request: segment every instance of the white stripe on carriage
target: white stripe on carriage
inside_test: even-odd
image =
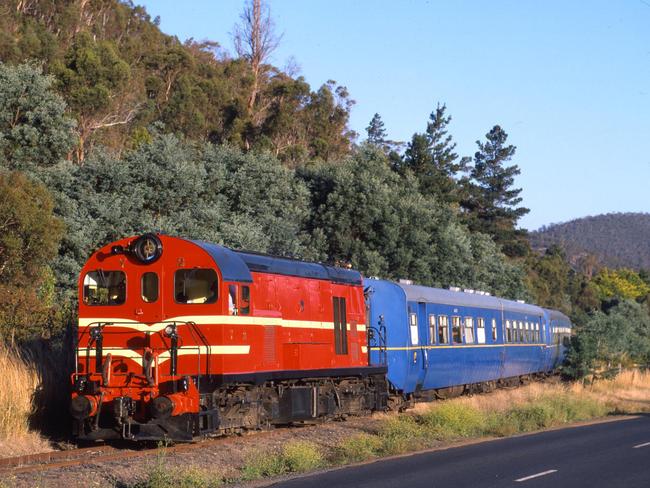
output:
[[[334,330],[334,322],[293,320],[271,317],[240,316],[222,315],[202,315],[200,316],[185,316],[171,317],[162,322],[147,324],[130,319],[116,318],[79,318],[79,327],[83,328],[95,323],[102,323],[139,331],[144,332],[160,332],[171,322],[193,322],[199,325],[242,325],[275,326],[289,328],[304,328],[326,330]],[[365,332],[366,328],[366,324],[356,324],[357,332]],[[351,326],[348,322],[347,329],[351,331]]]

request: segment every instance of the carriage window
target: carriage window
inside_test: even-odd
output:
[[[141,296],[143,301],[148,303],[152,303],[158,301],[159,291],[159,282],[157,273],[151,272],[147,272],[142,275],[141,280]]]
[[[511,321],[510,320],[506,320],[507,340],[508,344],[509,343],[513,342],[511,323]]]
[[[524,342],[530,342],[530,328],[528,327],[528,323],[527,321],[524,325]]]
[[[95,306],[108,305],[120,305],[124,303],[126,298],[126,276],[124,272],[120,271],[105,271],[100,269],[86,274],[83,285],[83,302],[87,305]]]
[[[430,344],[435,344],[436,342],[436,335],[435,326],[436,324],[435,319],[435,315],[431,314],[429,316],[429,338]]]
[[[175,272],[174,281],[174,293],[176,302],[186,304],[207,304],[216,302],[218,295],[218,278],[216,272],[212,269],[180,269]]]
[[[485,323],[484,318],[480,317],[478,318],[477,319],[477,342],[483,345],[486,341],[485,332]]]
[[[417,320],[417,316],[415,313],[411,313],[410,315],[409,313],[410,328],[411,342],[412,345],[418,345],[419,340],[418,333]]]
[[[448,316],[438,316],[438,340],[440,344],[449,344],[448,331]]]
[[[493,318],[491,322],[492,326],[492,339],[493,341],[497,341],[497,324],[496,319]]]
[[[459,317],[455,316],[453,317],[452,318],[452,338],[453,342],[458,344],[462,343],[461,326],[461,318]]]
[[[537,321],[535,324],[535,332],[536,342],[539,343],[540,341],[539,324]]]
[[[523,325],[524,325],[522,321],[520,321],[518,322],[519,326],[519,342],[525,342],[524,331]]]
[[[474,343],[474,335],[473,318],[469,317],[466,317],[464,321],[464,331],[465,343]]]

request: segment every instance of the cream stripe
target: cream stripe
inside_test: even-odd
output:
[[[187,346],[179,348],[178,353],[179,356],[186,355],[208,354],[208,349],[212,355],[218,354],[225,355],[237,355],[250,353],[250,345],[215,345],[210,347],[204,346]],[[103,348],[104,354],[110,353],[114,356],[124,357],[136,359],[142,358],[142,354],[134,350],[119,348]],[[88,351],[84,348],[79,348],[77,353],[81,356],[85,356],[87,351],[90,357],[96,357],[96,350],[92,348]],[[166,360],[170,358],[170,351],[165,351],[160,354],[158,358]]]
[[[129,349],[117,348],[103,348],[103,354],[105,355],[109,353],[114,356],[125,357],[135,359],[142,359],[142,354],[135,351]],[[96,357],[96,350],[92,348],[88,350],[80,347],[77,351],[79,356],[83,357],[87,354],[91,357]]]
[[[246,325],[269,326],[276,326],[288,328],[304,328],[326,330],[334,330],[334,322],[293,320],[270,317],[240,316],[219,315],[205,315],[201,316],[185,316],[171,317],[164,322],[158,322],[150,325],[130,319],[110,318],[79,318],[79,327],[82,328],[94,323],[115,323],[115,327],[122,327],[143,332],[158,332],[164,330],[167,325],[171,322],[193,322],[199,325]],[[357,330],[363,332],[366,330],[365,324],[357,324]],[[351,327],[348,323],[348,331]]]

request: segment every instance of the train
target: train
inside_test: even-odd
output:
[[[374,411],[407,408],[420,399],[444,398],[465,392],[482,391],[553,373],[564,358],[571,330],[570,320],[560,312],[467,290],[445,290],[365,277],[354,269],[230,249],[218,244],[153,233],[113,241],[94,252],[81,269],[78,284],[78,326],[70,408],[74,435],[78,440],[191,441],[202,436],[224,434],[368,414]]]

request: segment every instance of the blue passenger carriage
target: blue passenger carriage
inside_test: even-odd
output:
[[[397,391],[408,397],[419,396],[445,396],[451,393],[460,393],[466,389],[491,388],[500,383],[519,382],[520,378],[551,371],[563,359],[564,349],[551,347],[554,336],[553,327],[566,333],[570,326],[568,318],[558,312],[543,309],[537,306],[491,296],[483,293],[454,291],[367,278],[364,283],[369,308],[368,321],[374,336],[370,351],[370,359],[373,364],[387,363],[389,381]]]

